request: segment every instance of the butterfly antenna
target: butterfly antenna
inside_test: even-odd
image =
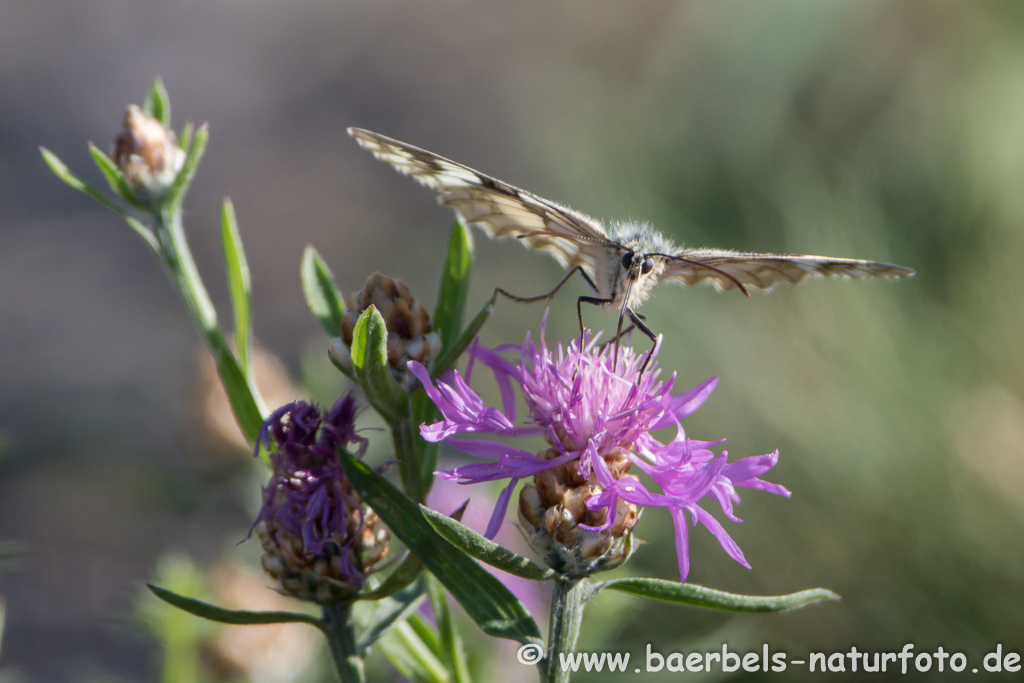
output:
[[[662,256],[675,260],[681,261],[692,265],[710,270],[723,276],[736,285],[739,290],[746,296],[750,296],[749,292],[745,286],[734,276],[720,269],[705,263],[688,259],[683,257],[670,255],[660,254]]]

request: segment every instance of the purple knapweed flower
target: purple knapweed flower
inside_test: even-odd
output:
[[[354,445],[357,456],[365,452],[367,440],[356,433],[355,418],[358,411],[354,397],[350,393],[345,395],[326,413],[302,400],[282,406],[269,416],[262,426],[257,442],[257,455],[262,447],[270,451],[273,470],[269,484],[264,488],[263,505],[253,526],[265,550],[262,560],[263,568],[278,580],[285,592],[300,598],[323,603],[345,598],[364,586],[366,574],[382,561],[387,551],[389,532],[360,498],[343,472],[337,450]]]
[[[778,452],[727,463],[727,451],[716,454],[710,449],[720,443],[687,439],[680,422],[703,404],[718,382],[715,377],[682,394],[672,394],[675,374],[659,382],[655,359],[661,344],[658,339],[646,372],[640,374],[637,355],[628,346],[618,349],[616,367],[614,345],[598,346],[594,338],[551,349],[545,343],[542,323],[539,349],[528,334],[523,345],[488,349],[476,343],[470,349],[465,380],[457,371],[435,384],[421,364],[408,363],[442,414],[442,421],[420,427],[427,441],[449,441],[457,450],[486,460],[435,474],[462,484],[508,479],[485,534],[493,537],[503,519],[516,483],[532,476],[520,495],[519,518],[531,543],[557,571],[582,575],[619,565],[633,551],[632,531],[643,507],[667,507],[674,522],[680,579],[685,581],[689,570],[687,512],[695,525],[702,522],[714,535],[731,558],[749,568],[742,552],[722,525],[698,504],[707,495],[718,502],[727,518],[740,523],[733,511],[737,487],[755,488],[787,496],[786,488],[759,479],[777,463]],[[469,385],[472,368],[478,361],[492,370],[499,389],[503,408],[488,407]],[[536,454],[495,440],[452,438],[463,433],[503,437],[541,435],[550,447]],[[529,414],[524,423],[516,424],[514,385],[522,392]],[[677,435],[666,444],[656,439],[651,432],[675,425]],[[652,492],[629,470],[635,465],[661,488]],[[512,352],[516,355],[514,363],[499,355]]]

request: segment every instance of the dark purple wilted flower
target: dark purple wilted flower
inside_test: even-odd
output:
[[[442,421],[420,427],[424,438],[433,442],[445,440],[464,453],[487,460],[436,474],[466,484],[505,479],[511,480],[500,496],[486,533],[490,537],[498,530],[518,480],[533,477],[520,496],[519,517],[532,545],[560,572],[584,574],[618,565],[633,551],[632,532],[642,506],[668,507],[675,526],[680,576],[685,581],[689,568],[686,512],[695,524],[704,523],[734,560],[749,568],[743,554],[722,525],[698,504],[706,495],[717,501],[728,519],[739,522],[732,509],[739,485],[788,496],[787,489],[758,478],[777,463],[778,452],[728,463],[725,450],[717,455],[710,449],[720,443],[687,439],[680,421],[700,407],[718,383],[715,377],[682,394],[672,395],[675,374],[659,382],[655,360],[661,339],[644,374],[638,372],[638,358],[628,346],[619,349],[617,366],[613,368],[614,345],[599,347],[593,339],[551,349],[545,345],[543,323],[539,349],[528,336],[522,346],[506,346],[491,350],[476,344],[470,349],[466,380],[456,372],[434,385],[423,365],[408,363],[442,413]],[[467,382],[477,361],[491,369],[501,392],[502,409],[486,406]],[[550,447],[537,454],[497,441],[451,437],[471,432],[502,437],[541,435]],[[523,393],[530,416],[517,425],[513,384]],[[634,464],[658,485],[662,492],[652,492],[634,475],[626,473]],[[676,437],[666,444],[659,441],[650,432],[675,425]],[[499,354],[515,352],[515,364]]]
[[[371,510],[365,506],[343,472],[337,450],[354,444],[358,455],[363,455],[368,441],[355,432],[356,403],[352,394],[346,394],[325,414],[314,405],[299,400],[281,407],[269,416],[261,429],[257,444],[257,454],[261,447],[270,449],[273,471],[270,482],[264,490],[264,502],[253,528],[260,538],[265,551],[262,561],[265,570],[279,581],[286,592],[300,598],[325,603],[350,595],[363,586],[366,573],[373,570],[386,554],[389,534]]]

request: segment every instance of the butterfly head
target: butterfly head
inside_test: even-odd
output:
[[[647,299],[664,272],[666,262],[663,254],[674,252],[674,247],[660,235],[644,224],[636,225],[619,226],[615,240],[617,248],[615,265],[612,269],[610,298],[620,306],[624,303],[630,308],[635,308]]]

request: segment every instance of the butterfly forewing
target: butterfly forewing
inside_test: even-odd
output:
[[[547,252],[566,268],[580,269],[597,296],[577,299],[581,336],[584,326],[579,304],[583,302],[617,308],[637,327],[654,341],[655,335],[632,309],[643,302],[657,283],[666,280],[686,285],[708,281],[720,290],[756,288],[768,289],[780,282],[797,283],[809,276],[836,276],[848,278],[899,277],[914,275],[913,269],[868,261],[804,255],[749,253],[711,249],[676,249],[671,242],[645,224],[622,223],[607,229],[597,220],[422,149],[364,130],[351,128],[347,131],[372,154],[436,192],[440,201],[455,210],[465,224],[477,224],[491,237],[513,236],[530,248]],[[573,272],[549,293],[538,297],[525,298],[496,290],[515,300],[528,301],[551,297]]]
[[[350,128],[348,132],[364,147],[380,159],[438,193],[439,200],[456,211],[464,223],[479,225],[491,237],[515,236],[531,248],[548,252],[564,267],[582,266],[594,271],[596,247],[608,245],[609,238],[603,226],[596,220],[422,149],[362,129]]]
[[[688,285],[708,281],[721,291],[735,288],[738,282],[747,287],[766,290],[781,282],[795,284],[810,276],[835,276],[847,278],[900,277],[912,275],[915,271],[901,266],[870,261],[807,255],[735,252],[726,250],[702,249],[684,249],[666,262],[666,268],[661,279]]]

